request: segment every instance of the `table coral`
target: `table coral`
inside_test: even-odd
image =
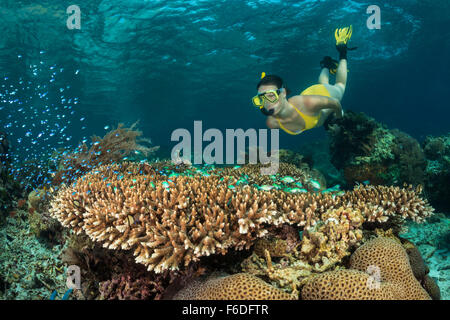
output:
[[[384,222],[395,215],[421,222],[434,211],[419,195],[420,189],[409,188],[361,186],[340,196],[318,193],[293,194],[279,190],[263,191],[248,185],[230,187],[230,182],[217,175],[168,176],[156,170],[146,163],[125,163],[100,166],[70,185],[63,186],[52,201],[50,211],[62,224],[78,234],[85,233],[93,240],[110,249],[132,250],[137,262],[146,265],[150,271],[176,270],[210,254],[226,254],[229,249],[249,249],[257,239],[265,236],[268,232],[267,227],[287,224],[303,227],[314,226],[327,210],[345,205],[360,211],[366,220]]]

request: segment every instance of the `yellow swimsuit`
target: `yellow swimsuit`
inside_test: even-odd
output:
[[[281,129],[282,129],[287,133],[293,135],[297,135],[303,132],[303,131],[311,129],[315,127],[320,119],[321,113],[317,116],[312,116],[306,115],[300,111],[294,106],[294,108],[299,114],[305,122],[305,128],[294,132],[289,130],[283,126],[278,118],[276,118],[279,124]],[[300,95],[317,95],[322,96],[331,97],[329,92],[324,85],[318,84],[309,87],[303,91]]]

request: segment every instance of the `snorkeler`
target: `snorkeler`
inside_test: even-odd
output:
[[[308,88],[298,95],[286,99],[286,95],[289,94],[289,90],[284,86],[283,81],[279,76],[273,75],[266,75],[263,71],[261,79],[257,86],[258,93],[252,100],[253,104],[258,107],[267,118],[266,125],[272,129],[280,128],[289,134],[296,135],[308,130],[322,125],[326,128],[330,121],[326,119],[334,113],[336,118],[342,118],[344,113],[340,102],[343,97],[345,91],[347,80],[347,51],[357,49],[355,48],[347,49],[347,44],[351,37],[352,33],[352,26],[341,29],[336,29],[335,34],[337,51],[339,52],[339,63],[330,57],[324,57],[320,64],[322,68],[319,78],[319,83]],[[336,74],[336,81],[335,85],[329,85],[329,73]]]

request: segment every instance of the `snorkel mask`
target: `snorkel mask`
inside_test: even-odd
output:
[[[260,93],[252,98],[252,102],[254,106],[258,107],[264,115],[268,116],[273,115],[274,111],[273,109],[269,110],[265,110],[264,105],[266,100],[271,103],[275,103],[279,100],[279,96],[283,89],[284,88],[279,88],[281,89],[272,90],[268,90],[264,92]],[[263,72],[261,76],[261,80],[262,79],[267,75]]]

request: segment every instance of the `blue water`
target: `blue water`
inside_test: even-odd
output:
[[[441,135],[449,132],[449,116],[447,94],[449,82],[450,1],[424,1],[404,0],[379,4],[381,11],[381,30],[369,30],[365,24],[370,15],[365,10],[373,2],[324,0],[320,1],[205,1],[81,0],[76,3],[81,8],[81,30],[69,30],[65,24],[69,16],[65,11],[72,1],[12,1],[0,0],[0,130],[8,134],[15,161],[47,158],[58,147],[73,148],[93,135],[102,136],[120,122],[130,125],[140,119],[139,128],[155,145],[170,148],[176,143],[170,141],[170,135],[177,127],[192,130],[194,120],[203,120],[203,128],[234,129],[265,128],[265,118],[250,102],[262,72],[280,75],[296,95],[308,86],[316,83],[320,72],[319,61],[326,55],[338,56],[334,44],[334,29],[352,24],[354,31],[350,44],[359,48],[349,53],[349,75],[347,89],[342,104],[344,109],[364,112],[391,128],[399,128],[420,141],[427,135]],[[292,149],[327,137],[322,127],[294,137],[280,132],[280,147]]]
[[[448,98],[450,79],[450,0],[398,0],[392,1],[332,0],[97,0],[0,0],[0,139],[7,134],[12,172],[28,190],[48,185],[51,172],[57,172],[56,149],[65,149],[68,154],[81,143],[90,144],[92,135],[102,137],[123,122],[127,128],[139,120],[137,128],[161,150],[170,150],[177,142],[171,142],[171,132],[182,127],[193,133],[194,121],[202,121],[203,129],[216,128],[225,133],[226,129],[265,129],[266,118],[251,102],[262,72],[281,76],[294,95],[318,82],[322,57],[329,55],[337,59],[334,35],[335,28],[353,25],[353,35],[349,46],[359,48],[348,53],[348,84],[342,103],[344,110],[363,112],[391,129],[397,128],[421,142],[428,136],[441,136],[449,133],[450,105]],[[27,198],[26,193],[16,195],[1,184],[0,217],[7,221],[1,231],[2,244],[8,244],[8,250],[1,250],[0,294],[10,299],[48,299],[52,292],[66,293],[62,299],[77,297],[65,290],[66,282],[62,273],[53,279],[58,286],[47,288],[34,286],[34,280],[18,279],[25,275],[52,274],[33,262],[46,256],[48,263],[61,266],[60,252],[44,245],[29,230],[30,224],[25,217],[31,211],[17,210],[18,200]],[[443,300],[450,297],[448,250],[449,239],[448,206],[444,212],[421,226],[412,224],[405,236],[417,244],[442,292]],[[280,131],[280,147],[295,150],[304,155],[314,149],[316,158],[329,158],[327,132],[321,127],[293,136]],[[446,155],[441,160],[432,159],[427,163],[441,171],[428,183],[426,192],[447,195],[441,173],[449,173],[438,166],[449,164]],[[381,9],[381,29],[369,29],[367,8],[375,3]],[[75,4],[81,9],[81,29],[69,29],[67,7]],[[315,167],[325,174],[331,188],[341,178],[330,162]],[[6,282],[15,285],[6,291]],[[39,297],[33,289],[43,290]]]

